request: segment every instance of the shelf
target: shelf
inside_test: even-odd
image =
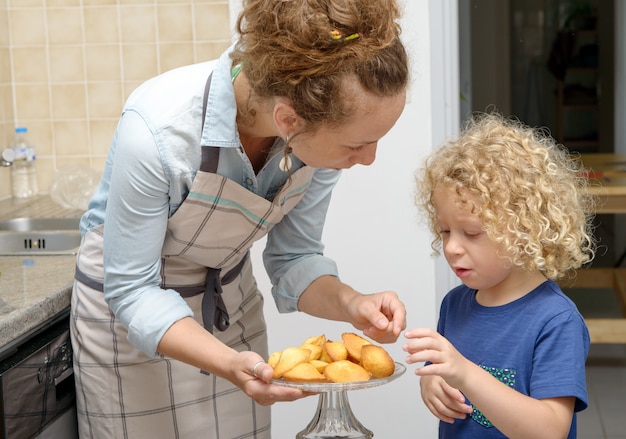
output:
[[[556,140],[570,149],[587,152],[594,152],[600,148],[598,136],[599,128],[600,96],[601,88],[599,80],[600,64],[598,46],[598,35],[595,29],[588,30],[572,31],[575,37],[569,59],[565,60],[564,75],[557,81],[556,96]]]

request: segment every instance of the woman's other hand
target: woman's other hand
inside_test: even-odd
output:
[[[313,393],[307,392],[297,389],[276,385],[271,383],[274,371],[272,367],[267,363],[257,354],[253,352],[246,351],[240,353],[237,360],[233,365],[232,377],[234,375],[233,383],[241,388],[245,393],[256,401],[259,405],[268,406],[276,402],[291,401],[312,395]]]

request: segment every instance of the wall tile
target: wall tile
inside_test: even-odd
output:
[[[126,101],[132,92],[146,80],[134,80],[132,81],[125,81],[123,85],[123,91],[124,95],[123,99],[125,103]]]
[[[195,43],[196,58],[198,62],[207,61],[211,60],[216,59],[222,54],[224,50],[230,46],[231,42],[228,40],[224,41],[208,42],[201,42]]]
[[[0,151],[9,145],[10,133],[13,127],[13,96],[11,82],[12,82],[9,46],[8,13],[7,0],[0,0]],[[10,168],[0,167],[0,197],[3,198],[11,195],[11,189]]]
[[[168,71],[181,66],[195,63],[194,48],[192,42],[186,43],[161,43],[159,46],[161,71]]]
[[[0,142],[0,148],[7,148],[10,144],[10,140],[12,137],[12,133],[14,128],[13,121],[8,119],[9,118],[4,118],[0,123],[0,139],[2,139]],[[2,91],[1,86],[0,91]]]
[[[0,123],[11,121],[12,122],[14,118],[13,115],[13,109],[12,88],[10,84],[0,84]],[[8,139],[4,136],[0,136],[0,144],[4,139]]]
[[[4,46],[9,44],[8,19],[8,11],[5,2],[1,2],[3,3],[0,7],[0,46]]]
[[[91,155],[96,156],[105,157],[108,153],[109,147],[118,123],[118,118],[108,120],[92,120],[90,123],[90,135]]]
[[[93,45],[86,48],[86,73],[88,81],[96,81],[100,80],[107,81],[119,81],[121,78],[120,63],[120,48],[116,45],[101,45],[95,46]]]
[[[96,171],[101,175],[106,163],[106,157],[100,157],[92,156],[91,159],[90,164],[91,162],[91,168]]]
[[[51,7],[80,7],[81,1],[82,0],[46,0],[46,6]]]
[[[98,6],[113,5],[117,5],[119,1],[119,3],[127,3],[127,1],[125,0],[82,0],[83,5],[86,6]]]
[[[55,157],[45,157],[41,158],[38,158],[36,166],[37,172],[38,185],[39,193],[49,193],[49,189],[55,175],[57,167],[57,161]]]
[[[12,81],[11,67],[10,60],[10,54],[9,47],[5,46],[0,46],[0,84],[10,84]]]
[[[196,33],[195,38],[201,41],[222,40],[230,38],[230,34],[229,9],[228,4],[219,4],[213,5],[207,4],[203,4],[194,7],[195,12],[194,17]]]
[[[157,11],[158,19],[158,28],[159,40],[164,42],[185,41],[193,41],[193,33],[191,5],[165,5],[158,7]]]
[[[13,8],[20,7],[22,8],[27,7],[43,7],[45,2],[45,0],[11,0],[11,5],[9,5]]]
[[[82,44],[83,40],[82,11],[80,8],[69,8],[47,8],[46,13],[48,33],[48,44],[52,45],[59,44]]]
[[[55,120],[62,119],[86,119],[86,107],[85,103],[86,97],[84,84],[64,84],[54,85],[51,86],[51,91],[52,113]]]
[[[89,119],[119,118],[123,104],[122,97],[121,83],[117,82],[99,82],[95,83],[91,83],[87,85],[88,103],[88,113],[87,115]]]
[[[48,73],[46,49],[43,45],[36,47],[18,47],[13,49],[12,53],[14,69],[13,68],[14,75],[13,79],[15,83],[20,84],[38,82],[46,82],[49,80]]]
[[[52,125],[50,121],[45,119],[38,119],[36,120],[23,120],[16,124],[16,126],[26,126],[28,129],[28,137],[30,141],[36,148],[36,155],[38,159],[44,157],[53,157],[54,153],[54,149],[52,131]]]
[[[0,198],[4,198],[11,195],[11,172],[9,167],[0,167]]]
[[[114,5],[103,7],[90,7],[84,8],[84,18],[85,40],[86,44],[95,43],[115,43],[119,42],[119,31],[118,8]]]
[[[88,156],[90,152],[88,141],[88,124],[86,120],[80,120],[78,121],[58,121],[54,123],[54,136],[55,154],[58,156],[67,156],[71,155],[82,156],[80,155]]]
[[[15,124],[29,126],[29,136],[37,148],[40,191],[47,192],[57,170],[62,166],[80,164],[100,172],[103,168],[122,107],[129,94],[144,81],[160,73],[183,65],[215,59],[231,44],[227,0],[10,0],[0,0],[0,143],[8,144],[13,135]],[[0,197],[10,195],[10,171],[0,167]]]
[[[23,85],[17,84],[14,88],[16,106],[15,111],[15,115],[18,120],[43,119],[48,119],[51,117],[50,108],[50,103],[48,91],[48,84],[31,84]]]
[[[123,43],[152,42],[156,42],[156,11],[154,7],[150,6],[124,6],[120,8],[121,22],[121,35]]]
[[[11,44],[15,46],[30,45],[46,45],[44,9],[20,8],[9,10],[9,19],[11,24],[10,28],[11,36]],[[25,0],[20,5],[27,3]]]
[[[154,1],[138,0],[121,0],[120,3],[122,3],[124,5],[142,5],[150,3],[154,3]]]
[[[50,66],[50,79],[52,83],[65,82],[76,82],[85,80],[84,65],[84,55],[82,46],[53,46],[49,48]]]
[[[56,169],[62,169],[65,167],[81,166],[82,167],[91,167],[92,160],[87,156],[80,157],[74,156],[58,156],[56,159]],[[49,181],[52,182],[52,179]],[[97,170],[100,171],[100,169]]]
[[[126,80],[144,80],[149,78],[158,74],[159,70],[157,55],[157,44],[134,44],[132,45],[124,45],[122,48],[123,58],[123,75]]]

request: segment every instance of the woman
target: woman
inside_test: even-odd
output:
[[[282,312],[302,311],[315,316],[348,322],[378,342],[394,342],[406,324],[404,306],[393,291],[363,295],[340,281],[333,261],[323,256],[322,229],[331,194],[343,168],[373,163],[378,140],[391,129],[403,110],[408,79],[407,53],[399,39],[398,8],[394,0],[245,0],[238,23],[239,41],[216,61],[180,68],[147,81],[129,97],[115,134],[101,182],[80,225],[84,236],[79,255],[72,304],[72,336],[80,437],[222,437],[270,437],[269,406],[277,401],[291,401],[307,395],[301,391],[271,384],[273,369],[261,360],[268,357],[262,298],[254,280],[248,252],[254,242],[267,234],[264,260],[278,309]]]

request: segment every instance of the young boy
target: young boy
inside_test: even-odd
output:
[[[407,331],[404,350],[409,353],[408,364],[426,362],[416,373],[420,378],[422,397],[429,410],[440,419],[439,438],[576,438],[576,412],[587,407],[585,363],[589,347],[589,336],[585,323],[575,305],[554,282],[593,259],[594,249],[589,212],[593,211],[593,199],[584,192],[586,181],[577,162],[544,133],[494,114],[473,118],[459,138],[430,155],[418,180],[417,202],[424,209],[434,235],[433,250],[442,249],[448,263],[463,284],[449,292],[442,302],[437,330],[419,328]]]

